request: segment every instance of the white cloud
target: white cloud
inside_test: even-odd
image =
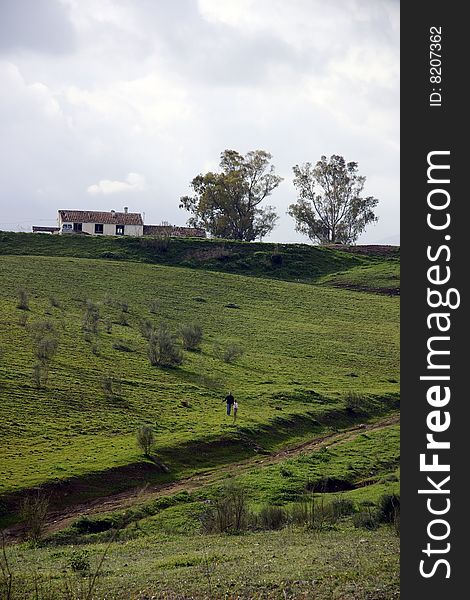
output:
[[[100,195],[98,194],[108,195],[117,193],[143,191],[147,189],[145,177],[141,174],[137,173],[129,173],[125,181],[111,180],[101,180],[96,184],[91,185],[87,188],[87,192],[92,195]]]
[[[183,224],[189,215],[178,208],[179,197],[190,192],[189,182],[198,173],[217,168],[220,152],[229,147],[243,152],[260,147],[272,153],[276,169],[285,179],[269,200],[281,217],[271,237],[272,241],[302,241],[285,209],[297,196],[292,184],[292,165],[319,159],[322,154],[338,153],[359,163],[360,172],[367,177],[368,193],[379,198],[379,223],[362,238],[369,243],[395,234],[399,229],[398,192],[399,124],[398,55],[399,49],[398,2],[390,0],[205,0],[53,0],[46,24],[38,17],[35,27],[53,34],[64,17],[73,29],[73,45],[59,46],[60,31],[53,49],[47,49],[41,40],[22,23],[19,12],[15,17],[23,46],[11,43],[0,64],[0,164],[0,201],[6,221],[53,219],[61,206],[99,210],[106,195],[136,193],[140,211],[145,212],[149,221]],[[0,0],[0,13],[7,2],[14,11],[16,0]]]

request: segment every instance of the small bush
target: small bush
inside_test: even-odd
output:
[[[129,324],[128,316],[126,311],[121,311],[117,318],[117,324],[127,327]]]
[[[227,363],[234,363],[238,360],[243,356],[244,352],[243,348],[239,345],[234,343],[230,343],[223,345],[217,343],[214,348],[215,356]]]
[[[149,309],[150,313],[154,314],[158,314],[158,313],[160,310],[160,304],[158,300],[156,299],[152,299],[149,305]]]
[[[227,307],[225,308],[234,309],[240,309],[240,306],[237,304],[233,303],[229,303],[223,306]]]
[[[136,434],[137,445],[142,451],[145,456],[150,457],[150,452],[154,444],[155,439],[153,431],[151,427],[144,425],[142,425],[138,430]]]
[[[155,324],[149,319],[145,319],[141,322],[140,326],[140,330],[142,335],[145,339],[149,340],[151,336],[155,331]]]
[[[375,514],[371,511],[366,510],[356,513],[352,518],[353,525],[357,528],[361,528],[366,529],[372,531],[377,529],[379,524]]]
[[[129,304],[127,300],[121,300],[120,305],[121,311],[124,313],[129,313]]]
[[[34,495],[26,496],[23,500],[20,507],[20,515],[25,524],[26,534],[28,538],[34,543],[40,542],[44,532],[49,504],[49,500],[40,491]]]
[[[49,300],[51,307],[60,308],[61,308],[61,304],[58,298],[52,295],[50,297],[49,295]]]
[[[317,496],[314,494],[306,494],[301,500],[293,505],[291,512],[291,522],[305,526],[308,530],[321,531],[330,528],[336,523],[338,519],[332,507],[331,503],[326,503],[323,495]]]
[[[58,342],[56,338],[50,337],[45,337],[39,340],[38,339],[35,349],[35,355],[38,360],[43,364],[48,363],[52,360],[56,353],[58,348]]]
[[[17,303],[17,308],[23,310],[30,310],[29,303],[29,299],[28,292],[24,289],[22,288],[18,290],[17,295],[18,302]]]
[[[200,349],[200,345],[202,341],[203,336],[203,332],[202,328],[199,324],[195,323],[190,323],[182,326],[181,330],[181,334],[183,342],[183,348],[186,350],[195,351]]]
[[[280,529],[284,526],[287,521],[287,512],[281,507],[268,505],[262,508],[258,516],[257,522],[260,528],[264,530],[276,530]]]
[[[18,319],[18,324],[23,327],[24,327],[27,325],[28,319],[28,314],[25,312],[21,312]]]
[[[68,562],[69,566],[73,572],[79,573],[84,575],[90,573],[90,562],[87,550],[77,550],[72,552],[69,558]]]
[[[94,303],[90,300],[87,300],[85,306],[85,312],[82,327],[83,331],[94,334],[98,333],[98,325],[100,317],[99,309],[98,305]]]
[[[169,235],[158,235],[160,236],[152,237],[140,238],[140,243],[143,248],[147,248],[152,250],[158,253],[162,253],[167,251],[170,245],[171,239]]]
[[[110,319],[108,318],[107,317],[104,321],[104,325],[106,333],[111,334],[112,332],[112,323]]]
[[[106,399],[109,401],[117,399],[120,396],[122,387],[120,378],[116,378],[109,375],[102,377],[100,383]]]
[[[213,499],[207,504],[205,508],[199,516],[203,532],[208,533],[237,533],[247,530],[249,523],[248,498],[247,492],[245,487],[235,482],[228,482],[226,485],[218,489]]]
[[[378,504],[377,517],[379,522],[393,524],[396,518],[400,516],[400,496],[396,494],[383,494],[379,499]]]
[[[175,337],[171,332],[166,323],[161,323],[158,329],[150,336],[148,348],[148,355],[150,362],[153,366],[175,367],[183,363],[183,355],[182,350]]]
[[[355,506],[354,502],[350,499],[342,498],[336,498],[331,501],[331,508],[335,517],[339,519],[353,514],[355,513]]]

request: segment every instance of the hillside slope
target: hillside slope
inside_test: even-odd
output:
[[[2,354],[0,377],[2,455],[0,477],[3,492],[141,461],[135,445],[135,429],[144,422],[154,427],[158,454],[164,457],[179,457],[180,469],[194,461],[195,443],[218,448],[218,460],[233,461],[227,440],[239,441],[234,453],[254,452],[247,444],[272,445],[282,441],[275,435],[302,436],[302,418],[314,427],[339,426],[351,416],[344,399],[353,392],[360,400],[359,419],[391,408],[381,400],[398,395],[398,299],[329,288],[199,270],[122,261],[40,256],[2,256],[0,262],[2,285],[0,292],[0,347]],[[168,322],[175,333],[183,323],[198,321],[205,330],[201,352],[185,352],[185,362],[179,369],[152,368],[147,357],[147,343],[139,329],[143,319]],[[34,358],[30,327],[39,322],[52,322],[59,340],[58,354],[52,362],[47,386],[37,390],[33,377]],[[98,304],[100,319],[97,335],[85,336],[82,326],[87,299]],[[237,364],[228,364],[219,359],[214,346],[233,342],[243,346],[246,352]],[[224,415],[222,400],[230,388],[240,402],[240,419],[235,427]],[[17,289],[24,288],[29,296],[29,310],[17,309]],[[111,398],[105,391],[107,376],[116,388]],[[289,423],[297,423],[296,428],[289,430]]]
[[[98,237],[75,235],[55,236],[36,234],[0,232],[0,255],[34,255],[104,259],[118,261],[131,261],[199,269],[258,277],[308,283],[313,283],[323,276],[334,273],[346,271],[354,267],[369,266],[374,267],[385,263],[390,268],[397,268],[400,249],[393,247],[379,247],[376,255],[372,247],[321,247],[304,244],[249,243],[225,240],[170,238]],[[374,275],[369,272],[369,279]]]

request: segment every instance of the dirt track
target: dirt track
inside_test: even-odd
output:
[[[230,473],[237,475],[251,468],[271,465],[291,457],[310,452],[317,451],[326,446],[330,447],[339,443],[353,439],[365,431],[377,430],[385,428],[399,422],[399,415],[392,415],[375,422],[356,426],[336,433],[332,433],[298,445],[286,448],[276,453],[254,457],[232,464],[221,467],[170,483],[131,489],[123,492],[81,503],[49,513],[45,529],[46,533],[52,533],[65,528],[72,522],[82,515],[91,515],[125,509],[135,504],[160,497],[174,494],[180,491],[191,491],[216,482]],[[10,541],[20,540],[24,531],[20,523],[4,530],[5,537]]]

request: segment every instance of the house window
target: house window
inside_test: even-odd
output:
[[[62,230],[65,231],[71,231],[72,229],[72,224],[63,224],[62,226]]]
[[[103,224],[95,224],[95,234],[103,234],[103,230],[104,228]]]
[[[81,232],[82,230],[82,223],[73,223],[73,231],[76,232]]]
[[[116,235],[124,235],[124,225],[116,225]]]

